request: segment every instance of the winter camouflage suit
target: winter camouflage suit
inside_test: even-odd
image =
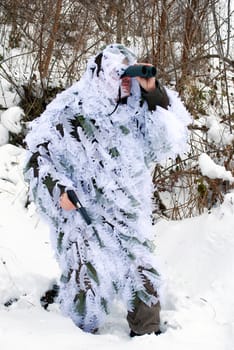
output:
[[[95,332],[103,323],[113,301],[118,294],[128,309],[127,319],[131,330],[140,335],[159,331],[160,319],[159,315],[160,307],[157,291],[159,281],[154,254],[151,213],[152,209],[151,195],[153,190],[150,169],[150,163],[163,161],[167,156],[174,157],[185,149],[187,137],[187,128],[190,118],[177,95],[162,87],[157,80],[154,92],[145,92],[139,85],[136,79],[132,79],[131,96],[122,100],[118,99],[121,80],[120,76],[126,67],[136,62],[134,55],[121,45],[115,44],[108,46],[103,52],[90,60],[85,73],[81,80],[70,88],[58,95],[47,107],[41,117],[32,122],[26,140],[29,151],[25,176],[30,185],[31,198],[35,201],[40,212],[50,225],[52,245],[62,272],[58,298],[63,312],[71,317],[77,326],[88,332]],[[64,211],[59,204],[59,199],[62,193],[73,188],[92,219],[92,223],[88,226],[78,211]]]

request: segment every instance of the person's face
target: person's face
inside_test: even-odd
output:
[[[122,92],[124,96],[128,96],[130,95],[131,85],[131,78],[127,76],[126,76],[122,78],[121,81],[121,94],[122,96]]]

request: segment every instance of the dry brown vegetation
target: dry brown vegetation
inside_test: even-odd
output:
[[[233,134],[233,80],[232,76],[234,67],[233,56],[233,35],[231,1],[226,0],[226,10],[220,11],[222,4],[221,0],[114,0],[110,1],[74,0],[34,0],[2,0],[0,6],[0,39],[4,50],[0,57],[0,77],[8,81],[20,98],[20,105],[24,108],[26,121],[32,120],[42,112],[47,104],[59,90],[66,88],[81,76],[88,58],[110,42],[120,42],[128,46],[134,46],[138,52],[139,61],[147,61],[156,65],[158,70],[158,78],[166,85],[178,90],[187,107],[193,116],[195,121],[206,117],[211,108],[219,119],[220,125],[228,128],[230,134]],[[164,167],[156,166],[153,177],[157,189],[155,197],[158,204],[156,213],[174,219],[196,215],[223,201],[223,194],[232,188],[232,184],[219,179],[210,179],[202,175],[198,163],[198,156],[205,151],[218,164],[233,172],[233,143],[215,143],[209,139],[207,123],[194,123],[191,127],[190,152],[182,159],[178,157],[175,163],[169,161]],[[12,69],[19,56],[24,57],[23,74],[16,77]],[[14,48],[19,49],[20,53],[9,58],[7,52]]]

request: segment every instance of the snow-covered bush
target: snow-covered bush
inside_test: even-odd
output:
[[[24,116],[24,112],[21,108],[17,106],[13,106],[8,109],[1,114],[1,123],[6,129],[12,133],[17,134],[19,134],[22,130],[22,121]]]
[[[9,139],[9,131],[3,126],[5,125],[0,124],[0,146],[4,145],[4,144],[8,143]]]
[[[12,196],[12,201],[16,200],[22,203],[22,205],[25,205],[27,198],[27,186],[24,180],[23,171],[25,151],[23,148],[20,148],[10,144],[0,146],[0,194],[6,192]]]
[[[11,106],[11,107],[4,111],[0,116],[0,146],[8,143],[17,145],[21,145],[23,141],[24,135],[23,130],[25,129],[24,114],[25,116],[23,109],[18,106]]]
[[[212,114],[208,116],[201,115],[191,126],[190,151],[182,157],[177,157],[176,163],[168,160],[167,164],[163,167],[157,165],[154,172],[154,182],[157,188],[156,199],[159,209],[155,210],[157,215],[165,215],[170,218],[177,219],[194,216],[200,214],[205,210],[209,210],[213,207],[223,202],[224,194],[234,188],[233,180],[234,172],[234,137],[230,130],[230,126],[221,119]],[[231,130],[233,129],[233,125],[231,125]]]

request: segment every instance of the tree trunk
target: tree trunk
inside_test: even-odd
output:
[[[48,76],[49,65],[51,60],[52,55],[57,33],[59,28],[60,18],[61,11],[62,5],[62,0],[57,0],[56,4],[56,8],[55,12],[53,25],[47,47],[45,51],[44,57],[43,57],[40,68],[40,72],[42,80]]]

